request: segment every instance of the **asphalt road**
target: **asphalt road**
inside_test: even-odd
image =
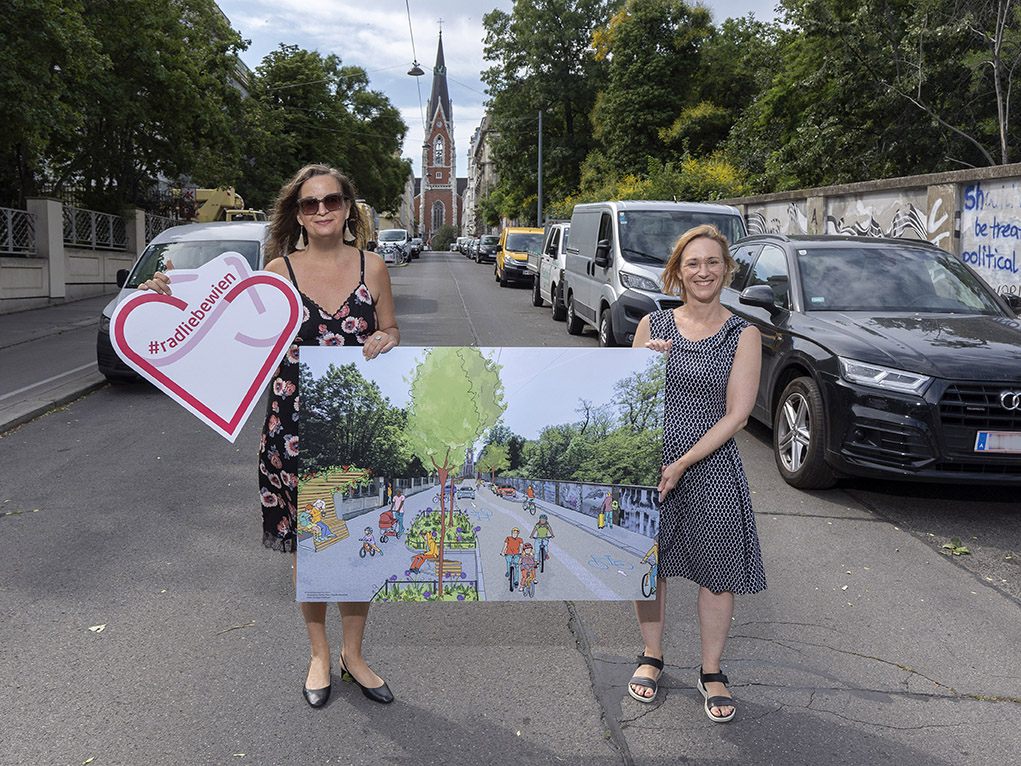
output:
[[[289,557],[261,548],[254,466],[260,423],[255,415],[232,446],[164,397],[143,386],[106,387],[1,436],[0,453],[0,674],[4,688],[1,763],[10,764],[245,764],[534,764],[876,764],[964,764],[1015,761],[1021,746],[1021,631],[1016,553],[1021,553],[1018,502],[1009,492],[850,481],[828,492],[804,493],[789,488],[777,475],[764,431],[752,426],[738,438],[752,490],[769,582],[765,593],[740,599],[724,664],[740,709],[735,723],[721,727],[705,718],[697,690],[698,638],[692,586],[671,581],[664,684],[656,705],[643,706],[624,695],[641,644],[630,603],[585,602],[373,607],[366,652],[399,699],[392,707],[375,706],[334,674],[334,696],[324,710],[311,711],[300,698],[308,648],[293,598]],[[575,339],[529,302],[528,289],[500,289],[491,270],[452,254],[431,253],[393,275],[404,344],[596,345],[594,334]],[[973,555],[951,558],[938,551],[951,535],[970,546]]]

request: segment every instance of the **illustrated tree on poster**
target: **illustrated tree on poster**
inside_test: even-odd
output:
[[[485,471],[489,472],[491,481],[495,483],[495,476],[497,472],[508,470],[510,468],[509,451],[506,445],[493,442],[485,447],[479,458],[478,463]]]
[[[445,487],[449,476],[460,470],[465,462],[467,451],[485,431],[495,424],[506,408],[499,365],[483,356],[477,348],[432,348],[417,366],[409,382],[411,395],[405,428],[405,443],[426,467],[432,466],[438,474],[440,488]],[[442,598],[444,562],[447,523],[454,524],[452,502],[448,518],[445,494],[441,491],[437,598]]]

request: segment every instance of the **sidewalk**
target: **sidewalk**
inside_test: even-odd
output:
[[[34,418],[51,409],[73,400],[103,385],[105,380],[96,367],[94,334],[87,349],[82,346],[83,341],[76,341],[77,360],[71,357],[66,352],[67,333],[97,328],[101,311],[113,297],[113,293],[63,304],[21,312],[0,315],[0,434]],[[60,361],[64,367],[55,373],[41,366],[38,373],[33,375],[29,383],[16,382],[12,371],[16,370],[23,375],[28,367],[47,359]]]

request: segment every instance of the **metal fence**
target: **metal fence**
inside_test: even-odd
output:
[[[65,244],[93,249],[127,250],[125,219],[120,216],[63,205],[63,231]]]
[[[169,217],[146,213],[145,216],[145,230],[144,234],[146,243],[150,242],[153,238],[163,231],[171,227],[183,223],[182,221]]]
[[[35,221],[35,216],[27,211],[0,207],[0,254],[27,256],[36,254]]]

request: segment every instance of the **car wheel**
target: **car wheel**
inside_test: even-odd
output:
[[[533,307],[542,307],[544,303],[544,300],[541,293],[540,280],[538,275],[533,275],[532,303]]]
[[[775,460],[780,473],[787,483],[799,489],[822,489],[834,486],[836,479],[834,473],[824,460],[825,446],[826,418],[822,398],[816,382],[811,377],[799,377],[790,382],[782,393],[773,420],[773,448]]]
[[[615,338],[611,322],[610,311],[608,307],[604,307],[600,314],[599,327],[599,345],[602,347],[615,347],[618,345]]]
[[[494,277],[495,281],[500,282],[500,277],[499,273],[498,268],[495,264],[494,266]]]
[[[569,295],[567,300],[566,315],[566,329],[568,334],[575,335],[580,335],[584,328],[584,322],[576,316],[575,311],[573,295]]]
[[[500,273],[498,281],[501,287],[507,287],[509,283],[507,276],[506,266],[502,273]]]
[[[557,296],[557,285],[551,285],[550,297],[550,301],[552,308],[552,318],[556,321],[564,321],[566,314],[566,307],[563,303]]]

